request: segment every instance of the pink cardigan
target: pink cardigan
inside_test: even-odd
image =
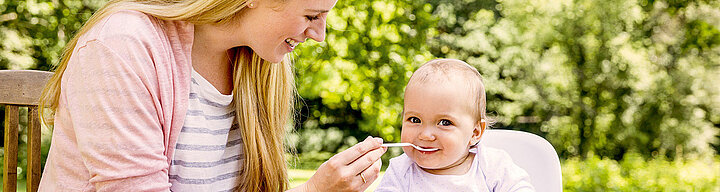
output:
[[[169,191],[168,167],[186,114],[191,68],[191,52],[193,37],[193,25],[186,22],[161,20],[136,11],[122,11],[105,18],[80,38],[61,81],[61,92],[49,154],[40,185],[40,191]]]

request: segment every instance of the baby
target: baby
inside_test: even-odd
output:
[[[482,78],[478,71],[463,61],[452,59],[435,59],[421,66],[411,77],[405,90],[401,142],[411,143],[424,148],[438,150],[429,152],[419,151],[411,147],[403,147],[404,154],[398,157],[392,158],[380,184],[376,191],[496,191],[534,191],[527,174],[523,169],[512,163],[510,156],[502,150],[477,145],[487,125],[485,91]]]

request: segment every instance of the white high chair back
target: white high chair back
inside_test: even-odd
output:
[[[503,150],[507,152],[511,157],[514,163],[528,172],[532,184],[538,192],[557,192],[562,191],[562,176],[559,158],[553,146],[545,139],[536,135],[526,132],[510,130],[488,130],[484,132],[480,142],[486,146]]]

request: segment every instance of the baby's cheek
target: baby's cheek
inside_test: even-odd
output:
[[[456,150],[443,150],[440,158],[441,158],[443,162],[442,163],[443,165],[441,166],[447,166],[453,163],[458,160],[461,156],[461,154]]]
[[[404,129],[401,132],[401,142],[409,143],[413,143],[411,141],[413,140],[412,136],[413,134],[409,132],[411,131],[409,131]]]

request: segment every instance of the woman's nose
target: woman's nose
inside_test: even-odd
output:
[[[316,20],[316,22],[312,22],[308,28],[306,29],[305,34],[308,37],[318,42],[320,42],[324,41],[325,37],[326,27],[326,21],[323,17],[323,19]]]

